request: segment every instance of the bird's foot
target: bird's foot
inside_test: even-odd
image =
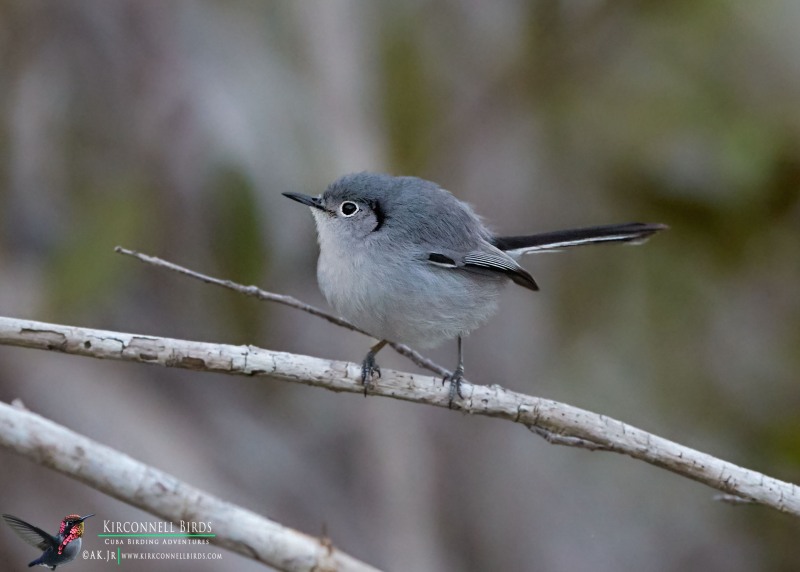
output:
[[[456,395],[463,400],[463,395],[461,391],[461,387],[464,371],[463,366],[458,366],[455,371],[450,374],[444,375],[442,384],[449,382],[450,384],[448,407],[452,409]]]
[[[375,361],[375,355],[371,350],[365,358],[362,363],[361,381],[364,388],[364,394],[366,398],[369,389],[371,388],[373,376],[381,377],[381,372],[379,367]]]

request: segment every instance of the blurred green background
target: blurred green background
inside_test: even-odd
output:
[[[6,0],[0,2],[0,314],[89,327],[242,344],[359,362],[370,341],[295,311],[261,303],[146,266],[112,252],[115,245],[141,250],[199,270],[325,305],[315,283],[316,246],[312,218],[280,192],[318,193],[347,171],[371,170],[428,177],[474,205],[492,227],[508,235],[632,220],[667,223],[672,229],[641,247],[597,247],[523,260],[543,289],[537,294],[509,287],[496,317],[465,341],[468,378],[585,407],[786,481],[800,482],[800,3],[774,0],[616,1],[252,1]],[[797,520],[762,507],[733,507],[715,502],[706,487],[625,457],[552,447],[523,429],[505,423],[382,399],[365,399],[276,382],[177,371],[0,347],[0,400],[20,398],[30,409],[229,500],[311,534],[326,532],[340,548],[387,570],[790,571],[800,569]],[[0,508],[53,531],[63,514],[94,512],[106,520],[143,520],[148,516],[18,456],[0,450]],[[260,570],[253,562],[225,552],[221,562],[170,563],[169,570]],[[5,528],[0,529],[0,552],[22,569],[33,551]],[[379,362],[386,368],[414,369],[387,349]],[[87,547],[101,549],[97,522],[87,522]],[[430,354],[451,367],[456,348],[452,343]],[[101,570],[101,564],[80,563],[82,570]],[[157,569],[147,562],[129,569]]]

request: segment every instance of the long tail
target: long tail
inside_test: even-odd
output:
[[[623,242],[635,244],[639,244],[645,241],[653,234],[669,227],[665,225],[656,223],[624,223],[617,224],[562,230],[525,236],[495,237],[493,242],[496,247],[514,256],[536,252],[544,252],[579,246],[608,242]]]

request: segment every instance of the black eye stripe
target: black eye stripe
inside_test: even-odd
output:
[[[383,225],[386,217],[384,212],[378,200],[373,200],[375,201],[370,201],[369,205],[375,215],[376,219],[376,226],[374,227],[372,232],[378,231]]]

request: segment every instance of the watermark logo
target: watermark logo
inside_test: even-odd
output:
[[[107,547],[113,546],[117,549],[85,551],[82,556],[84,560],[92,560],[120,564],[126,560],[166,561],[183,560],[222,560],[222,552],[206,551],[184,551],[179,549],[183,547],[191,547],[198,548],[209,545],[216,536],[212,522],[205,521],[180,521],[176,523],[160,521],[125,521],[103,520],[101,533],[97,534],[98,539]],[[153,551],[148,547],[159,547]]]
[[[2,519],[20,538],[42,552],[29,566],[39,565],[54,568],[70,562],[79,557],[83,560],[98,561],[120,565],[126,560],[151,562],[185,560],[222,560],[222,552],[210,550],[210,544],[216,536],[213,525],[210,521],[180,521],[176,523],[161,521],[131,521],[103,520],[101,530],[96,536],[99,544],[104,545],[104,549],[93,548],[94,542],[90,541],[84,546],[85,520],[96,515],[90,514],[83,516],[76,514],[67,515],[61,522],[57,533],[51,535],[44,530],[10,514],[3,514]]]

